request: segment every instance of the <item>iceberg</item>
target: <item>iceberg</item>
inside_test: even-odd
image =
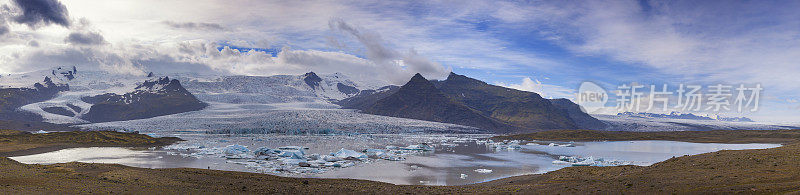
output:
[[[288,165],[295,165],[299,166],[300,163],[307,163],[307,161],[302,159],[299,159],[287,158],[282,160],[283,164]]]
[[[279,153],[278,156],[281,157],[293,159],[305,159],[305,151],[303,147],[295,146],[284,146],[278,148]]]
[[[281,153],[277,155],[280,157],[283,157],[289,159],[304,159],[304,157],[301,152],[293,151],[281,151]]]
[[[256,149],[254,153],[254,155],[259,156],[269,156],[274,154],[278,154],[279,152],[270,148],[266,147],[261,147],[257,149]]]
[[[561,144],[551,143],[547,146],[556,147],[576,147],[572,144]]]
[[[335,153],[332,154],[332,156],[344,159],[349,157],[356,158],[367,158],[367,155],[352,150],[348,150],[343,148],[341,149]]]
[[[431,146],[427,144],[423,143],[422,144],[414,145],[410,145],[402,149],[409,150],[428,151],[434,151],[435,149]]]
[[[301,153],[301,155],[305,155],[305,147],[295,146],[282,146],[284,147],[279,147],[276,149],[283,151],[297,151]]]
[[[492,173],[493,171],[489,169],[477,169],[473,171],[484,174]]]
[[[39,131],[34,132],[34,134],[45,134],[50,132],[48,132],[43,130],[39,130]]]
[[[227,155],[237,155],[245,153],[250,151],[244,146],[238,145],[229,145],[223,149],[223,153]]]
[[[323,160],[327,162],[332,162],[341,161],[344,159],[337,157],[328,155],[324,155],[320,158]]]
[[[382,157],[382,159],[392,161],[404,161],[406,160],[405,157],[399,156],[387,156],[389,155]]]
[[[328,162],[324,164],[324,166],[329,167],[341,167],[342,165],[336,162]]]
[[[380,158],[388,155],[386,152],[386,151],[379,149],[367,149],[364,151],[368,157],[376,158]]]
[[[465,179],[469,176],[466,174],[460,174],[460,177],[458,178],[463,179]]]
[[[588,157],[585,158],[572,156],[559,156],[559,160],[552,161],[553,164],[569,165],[576,166],[609,166],[628,165],[632,163],[630,162],[621,161],[615,160],[611,160],[607,161],[602,158]]]

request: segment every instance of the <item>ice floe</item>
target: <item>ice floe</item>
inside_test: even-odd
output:
[[[549,144],[548,145],[548,146],[555,147],[576,147],[572,144],[563,144],[551,143]]]
[[[556,164],[564,165],[579,166],[613,166],[628,165],[633,164],[630,162],[621,161],[615,160],[605,160],[602,158],[596,158],[591,156],[587,157],[569,156],[559,156],[558,160],[555,160],[551,163]]]
[[[488,169],[478,169],[474,170],[475,172],[484,174],[488,174],[493,172],[492,170]]]

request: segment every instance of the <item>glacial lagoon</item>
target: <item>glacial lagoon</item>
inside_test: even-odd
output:
[[[760,149],[777,147],[781,144],[736,144],[694,143],[670,141],[608,141],[586,142],[548,142],[544,141],[524,142],[486,142],[487,135],[374,134],[346,135],[216,135],[186,133],[173,135],[188,140],[171,146],[155,148],[133,148],[111,147],[74,148],[33,155],[11,157],[20,162],[30,164],[47,164],[71,162],[102,163],[112,163],[145,168],[178,168],[182,167],[263,173],[277,175],[295,177],[364,179],[399,184],[446,185],[460,185],[482,182],[519,175],[543,173],[570,166],[601,166],[634,165],[646,166],[674,157],[726,150]],[[300,146],[303,156],[280,156],[287,152],[279,150],[284,146]],[[266,156],[259,156],[254,153],[261,147],[267,148],[276,153]],[[416,148],[421,143],[434,149],[429,151]],[[244,151],[232,150],[231,146],[241,147]],[[328,163],[325,159],[336,158],[341,157]]]

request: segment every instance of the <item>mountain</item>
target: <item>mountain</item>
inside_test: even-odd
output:
[[[550,101],[533,92],[527,92],[488,84],[482,81],[453,73],[451,73],[446,80],[440,81],[439,88],[450,97],[493,118],[516,125],[534,129],[573,129],[578,126],[568,118],[568,114],[552,105]]]
[[[410,81],[398,89],[397,92],[376,101],[373,105],[366,107],[362,110],[364,113],[387,116],[405,118],[416,119],[464,125],[485,129],[489,129],[498,132],[508,132],[520,129],[484,115],[478,111],[451,99],[444,94],[420,74],[415,74]]]
[[[33,113],[18,110],[21,106],[37,102],[48,100],[53,98],[60,92],[69,90],[69,85],[55,84],[50,77],[45,77],[43,83],[35,83],[33,88],[6,88],[0,89],[0,118],[7,120],[34,121],[43,121],[42,117]]]
[[[583,112],[580,106],[566,99],[546,99],[533,92],[527,92],[488,84],[479,80],[456,74],[451,73],[445,81],[428,81],[436,90],[447,98],[450,102],[440,101],[427,104],[432,107],[439,103],[456,104],[464,106],[481,116],[489,118],[492,124],[501,124],[513,127],[502,129],[489,129],[498,132],[510,130],[515,131],[523,131],[553,129],[573,129],[577,128],[590,129],[604,129],[606,124]],[[453,123],[458,120],[445,120],[430,116],[423,117],[418,113],[407,110],[400,110],[390,107],[394,104],[385,99],[393,96],[401,91],[402,87],[396,90],[368,91],[362,91],[358,95],[335,102],[343,108],[361,110],[367,113],[376,113],[382,115],[404,117],[412,117],[416,119],[428,120],[466,125],[465,123]],[[399,95],[406,98],[402,101],[392,100],[397,105],[402,105],[411,101],[410,98],[426,98],[421,96],[417,97],[405,95]],[[390,111],[380,112],[373,105],[383,102],[384,109],[388,107]],[[492,126],[479,123],[474,127],[485,128]],[[417,77],[416,85],[427,85]],[[391,113],[402,111],[409,113]]]
[[[102,95],[82,97],[81,100],[92,105],[87,112],[80,118],[92,122],[102,122],[126,120],[140,119],[191,111],[201,110],[207,106],[183,87],[177,79],[170,80],[167,76],[161,78],[148,80],[136,87],[135,91],[126,93],[121,95],[113,93],[107,93]]]
[[[355,96],[338,101],[334,102],[335,104],[340,105],[344,109],[353,109],[362,110],[375,104],[379,100],[387,97],[397,92],[400,88],[399,86],[389,85],[380,88],[376,90],[363,90],[356,94]]]
[[[580,105],[576,104],[570,100],[562,98],[558,99],[549,99],[552,105],[566,113],[568,118],[572,120],[575,124],[577,126],[582,129],[590,129],[595,130],[607,128],[607,124],[591,116],[585,112],[581,109]]]

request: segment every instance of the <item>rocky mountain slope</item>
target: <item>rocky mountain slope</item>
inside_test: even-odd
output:
[[[580,106],[568,99],[561,98],[559,99],[549,99],[552,105],[561,110],[567,114],[568,118],[572,120],[578,128],[582,129],[601,130],[607,127],[608,125],[598,119],[591,116],[582,110]]]
[[[379,100],[372,105],[361,110],[365,113],[387,116],[416,119],[457,124],[464,125],[493,130],[497,132],[508,132],[517,130],[519,128],[484,115],[478,111],[467,106],[448,97],[438,89],[429,81],[419,74],[415,74],[410,81],[398,89],[397,92]]]
[[[582,111],[578,105],[566,99],[547,100],[535,93],[516,90],[488,84],[484,82],[461,75],[451,73],[445,81],[422,81],[420,76],[416,76],[407,84],[397,90],[390,90],[363,92],[353,97],[336,102],[344,108],[357,109],[369,113],[389,116],[404,117],[465,125],[492,130],[496,132],[503,132],[512,131],[517,132],[550,129],[600,129],[605,128],[605,124]],[[447,107],[452,104],[468,108],[468,110],[453,110],[441,111],[437,114],[459,116],[464,113],[471,113],[470,116],[480,116],[491,120],[469,121],[473,125],[466,124],[465,118],[452,116],[448,119],[444,119],[440,116],[433,116],[431,111],[414,110],[418,107],[435,108]],[[411,95],[407,94],[395,95],[401,92],[408,84],[413,84],[414,90],[443,95],[446,100],[431,98],[439,96],[429,95]],[[424,85],[433,87],[419,87]],[[410,108],[405,108],[401,106],[410,106]],[[378,109],[389,109],[382,111]]]
[[[578,127],[572,122],[564,111],[555,107],[547,100],[535,93],[522,91],[488,84],[482,81],[464,76],[451,73],[446,80],[442,81],[439,85],[440,89],[451,98],[479,111],[488,116],[513,124],[532,129],[573,129]]]
[[[20,110],[19,108],[24,105],[47,100],[53,98],[60,92],[69,90],[69,85],[55,84],[50,77],[45,77],[43,82],[34,84],[34,88],[6,88],[0,89],[0,119],[9,120],[32,121],[43,121],[42,117],[33,113]]]
[[[184,88],[177,79],[170,80],[167,76],[157,79],[149,80],[141,84],[132,92],[126,93],[121,95],[112,93],[94,96],[80,98],[85,102],[93,104],[87,113],[82,116],[83,119],[92,122],[101,122],[125,120],[139,119],[199,110],[204,109],[207,105],[198,99]]]

